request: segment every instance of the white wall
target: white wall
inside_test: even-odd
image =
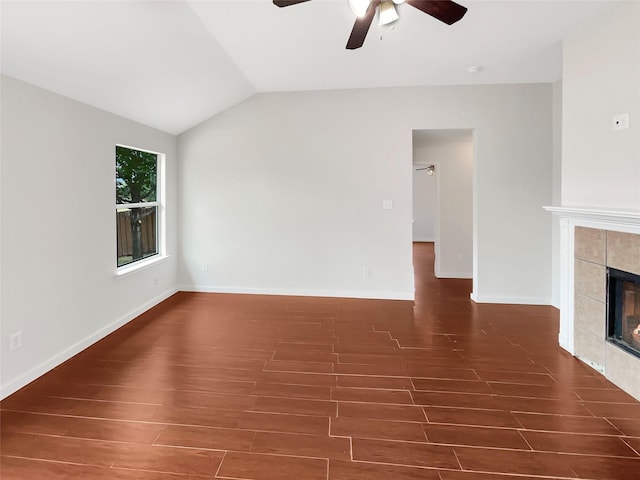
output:
[[[413,280],[411,273],[411,130],[390,125],[383,136],[372,130],[369,122],[359,122],[327,106],[327,101],[341,103],[364,116],[369,116],[369,93],[359,92],[308,93],[259,95],[179,137],[182,247],[183,260],[180,280],[185,287],[219,291],[394,298],[413,298]],[[392,200],[394,209],[383,210],[383,200]],[[370,277],[363,276],[363,268],[370,268]],[[203,272],[202,263],[209,263],[209,272]]]
[[[435,242],[436,203],[437,196],[437,188],[436,177],[428,175],[426,170],[416,170],[414,167],[413,174],[413,241],[418,242]],[[426,165],[415,167],[418,168],[426,168]],[[414,161],[415,159],[415,149],[414,151]]]
[[[435,177],[437,184],[437,212],[435,248],[436,257],[434,266],[435,274],[438,278],[472,278],[473,270],[473,139],[470,131],[457,137],[447,133],[440,138],[434,131],[428,131],[426,136],[421,136],[419,131],[414,134],[414,160],[418,160],[422,163],[433,163],[437,164]]]
[[[562,206],[590,206],[613,209],[640,209],[640,2],[627,2],[599,18],[596,22],[565,41],[563,53],[563,126],[562,181]],[[623,113],[630,113],[630,129],[612,132],[612,116]]]
[[[2,75],[1,135],[2,139],[1,215],[2,221],[1,244],[1,396],[6,396],[55,366],[175,291],[177,265],[176,210],[176,139],[169,135]],[[167,166],[167,250],[171,257],[163,262],[118,280],[114,275],[116,247],[114,201],[115,147],[117,143],[165,153]],[[8,353],[9,334],[22,331],[22,348]]]
[[[552,185],[552,205],[560,205],[561,201],[561,183],[562,161],[562,80],[560,79],[553,83],[552,88],[553,102],[552,100],[553,144]],[[552,229],[552,252],[551,256],[552,274],[552,281],[551,285],[552,295],[552,299],[551,304],[557,308],[560,306],[560,219],[555,215],[551,215]]]
[[[466,128],[475,130],[475,246],[477,261],[474,274],[474,297],[479,301],[546,303],[550,302],[550,248],[551,224],[541,206],[551,202],[551,85],[508,85],[500,86],[429,87],[260,94],[179,136],[181,260],[179,280],[184,289],[395,298],[413,298],[411,247],[412,129]],[[382,201],[393,200],[394,210],[382,210]],[[370,278],[362,275],[363,266],[371,269]]]

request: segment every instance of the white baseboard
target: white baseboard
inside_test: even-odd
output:
[[[589,366],[603,375],[605,375],[605,368],[604,366],[577,355],[576,358],[577,358],[584,363]],[[622,388],[624,387],[619,387]]]
[[[418,238],[413,238],[413,242],[435,242],[435,238],[431,237],[416,237]]]
[[[474,293],[471,293],[470,297],[473,302],[480,303],[509,304],[532,305],[551,305],[551,301],[547,298],[531,297],[513,297],[491,296],[480,296]]]
[[[293,289],[283,289],[263,288],[241,287],[203,286],[187,285],[181,285],[178,290],[191,292],[214,293],[248,294],[263,295],[298,296],[341,298],[379,299],[390,300],[407,300],[412,301],[416,299],[413,291],[409,292],[364,291],[334,290],[315,290]]]
[[[563,336],[559,334],[558,336],[558,340],[559,346],[565,350],[572,355],[574,354],[574,353],[571,346],[567,344]]]
[[[156,305],[178,292],[178,288],[174,288],[154,298],[148,302],[123,316],[78,342],[74,344],[19,376],[0,386],[0,400],[5,398],[51,370],[100,340]]]
[[[472,279],[473,277],[472,273],[464,272],[439,272],[435,273],[436,278],[443,279]]]

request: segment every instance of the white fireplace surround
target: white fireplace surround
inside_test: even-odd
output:
[[[610,210],[598,208],[545,206],[544,209],[558,216],[560,220],[560,319],[559,342],[560,346],[575,356],[574,343],[574,285],[575,227],[582,227],[635,234],[640,235],[640,211],[630,210]],[[592,365],[608,377],[607,373]]]

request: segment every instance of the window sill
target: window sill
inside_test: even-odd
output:
[[[130,265],[126,265],[122,267],[117,268],[115,274],[116,278],[122,278],[152,266],[163,262],[170,258],[169,255],[159,255],[159,254],[147,259],[141,260]]]

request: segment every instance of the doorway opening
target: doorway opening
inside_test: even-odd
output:
[[[413,242],[434,242],[434,273],[437,278],[449,278],[472,279],[474,270],[474,207],[473,192],[474,178],[473,174],[474,136],[472,129],[427,129],[429,130],[413,130]]]

